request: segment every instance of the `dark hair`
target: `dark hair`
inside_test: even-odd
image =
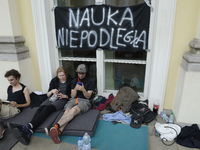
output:
[[[15,79],[19,78],[20,80],[21,75],[17,70],[13,69],[12,69],[8,71],[7,71],[4,76],[6,78],[10,76],[14,76]]]

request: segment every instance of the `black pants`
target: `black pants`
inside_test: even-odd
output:
[[[33,129],[31,130],[35,131],[37,127],[43,123],[50,114],[56,111],[56,107],[53,105],[42,105],[44,106],[40,106],[36,112],[30,123],[33,125]]]

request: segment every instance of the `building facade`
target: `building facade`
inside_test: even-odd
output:
[[[63,51],[56,48],[55,23],[53,9],[56,4],[60,6],[69,6],[73,7],[81,5],[82,6],[97,4],[105,4],[117,6],[127,6],[142,3],[145,1],[137,0],[133,1],[95,0],[85,0],[79,1],[67,0],[63,1],[59,0],[44,0],[40,1],[34,0],[2,0],[0,3],[0,14],[2,22],[0,25],[0,74],[1,78],[0,93],[2,99],[7,99],[6,88],[8,84],[6,77],[4,79],[4,73],[8,70],[13,68],[18,70],[22,75],[21,82],[28,86],[30,92],[37,91],[47,92],[50,80],[55,76],[55,72],[58,66],[62,66],[66,68],[71,75],[75,77],[74,69],[78,63],[86,63],[96,83],[96,87],[99,95],[107,96],[111,93],[116,93],[120,86],[128,84],[132,85],[139,93],[142,100],[148,99],[150,108],[152,108],[154,100],[158,100],[160,104],[159,111],[165,110],[173,110],[177,121],[189,123],[199,123],[200,118],[196,118],[193,121],[190,116],[199,112],[197,107],[200,103],[198,93],[200,79],[199,72],[199,57],[200,23],[200,1],[196,0],[192,1],[182,0],[165,1],[151,0],[151,4],[153,8],[151,12],[149,38],[149,47],[150,51],[139,53],[125,53],[109,52],[99,49],[90,52],[86,51],[82,52]],[[185,115],[185,109],[189,109]],[[128,70],[127,74],[123,69]]]

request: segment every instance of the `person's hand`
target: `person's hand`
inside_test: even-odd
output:
[[[10,105],[13,107],[17,107],[17,103],[15,101],[11,101]]]
[[[83,92],[83,91],[85,88],[84,89],[84,84],[82,82],[82,86],[78,84],[76,85],[76,89]]]
[[[57,95],[59,99],[67,98],[68,99],[67,95],[61,94],[63,93],[58,93]]]
[[[52,89],[51,92],[56,95],[58,95],[59,91],[56,89]]]

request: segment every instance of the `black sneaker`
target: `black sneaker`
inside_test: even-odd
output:
[[[16,127],[20,129],[21,130],[24,128],[20,125],[15,125],[11,123],[8,122],[7,125],[8,129],[12,132],[15,127],[16,129]]]
[[[23,132],[18,128],[17,127],[12,130],[13,132],[14,137],[22,143],[22,144],[27,145],[29,144],[31,135],[32,135],[32,132],[30,130],[27,132]]]
[[[22,132],[26,132],[25,133],[31,130],[31,128],[30,124],[27,124],[22,127]]]
[[[8,129],[12,132],[13,130],[16,126],[13,124],[8,122],[7,125]]]

